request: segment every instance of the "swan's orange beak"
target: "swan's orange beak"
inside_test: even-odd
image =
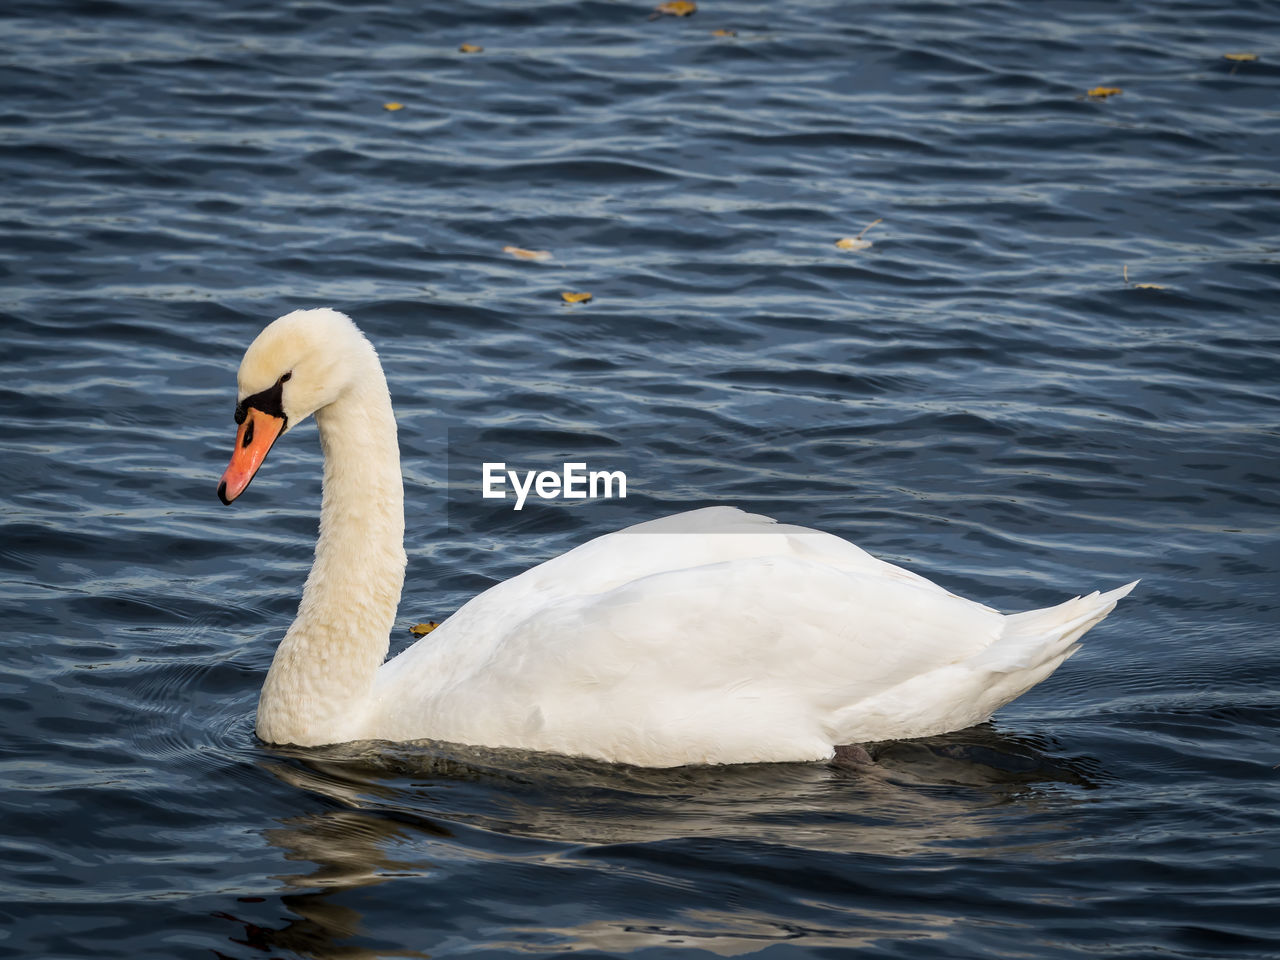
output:
[[[222,502],[228,505],[245,490],[261,465],[285,424],[285,419],[262,412],[253,406],[245,409],[245,419],[240,425],[231,459],[218,487],[218,495]]]

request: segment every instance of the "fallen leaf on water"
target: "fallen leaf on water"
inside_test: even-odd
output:
[[[458,47],[459,52],[470,54],[475,53],[480,53],[484,51],[483,46],[467,43],[463,43]]]
[[[1231,53],[1223,54],[1224,58],[1230,61],[1237,62],[1253,62],[1259,60],[1259,55],[1254,53],[1244,52],[1240,53]]]
[[[592,300],[592,294],[588,292],[562,292],[561,295],[564,301],[570,304],[584,303]]]
[[[388,102],[383,104],[384,108],[389,111],[397,111],[403,109],[404,105],[398,102]]]
[[[410,631],[414,636],[419,638],[428,634],[439,626],[439,622],[431,621],[417,624],[410,627]]]
[[[737,37],[737,31],[732,29],[722,28],[713,31],[711,35],[718,37]]]
[[[697,4],[688,0],[672,0],[660,4],[654,9],[657,16],[665,15],[681,17],[693,15],[697,10]]]
[[[1117,87],[1098,86],[1087,90],[1087,96],[1091,98],[1102,99],[1122,94],[1123,90]]]
[[[1131,283],[1128,278],[1127,265],[1123,266],[1123,275],[1126,284],[1135,289],[1143,289],[1162,290],[1167,289],[1165,285],[1146,283]]]
[[[875,225],[881,223],[883,218],[879,218],[866,225],[856,237],[846,237],[838,240],[834,243],[839,249],[844,250],[855,251],[867,249],[873,245],[871,241],[863,239],[863,235]]]
[[[866,249],[872,246],[873,242],[856,238],[846,237],[837,240],[835,244],[839,249],[846,250],[859,250]]]
[[[503,247],[503,252],[507,253],[519,259],[530,260],[543,260],[550,259],[552,255],[550,251],[540,250],[530,250],[510,245]]]

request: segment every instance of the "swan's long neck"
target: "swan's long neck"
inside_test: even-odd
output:
[[[405,572],[403,496],[395,422],[385,379],[370,349],[372,364],[338,399],[315,413],[325,459],[320,530],[313,564],[296,617],[276,653],[260,697],[257,720],[258,735],[268,742],[316,745],[358,738],[376,672],[385,658]]]

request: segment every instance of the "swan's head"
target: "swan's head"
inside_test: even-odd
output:
[[[231,460],[217,489],[223,504],[231,504],[247,487],[277,438],[318,410],[335,401],[351,385],[369,357],[376,357],[372,347],[349,317],[330,308],[294,311],[270,323],[255,339],[244,354],[238,373],[238,399],[235,415],[239,428]]]

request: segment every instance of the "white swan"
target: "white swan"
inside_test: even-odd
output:
[[[974,725],[1051,674],[1133,585],[1008,617],[870,555],[840,538],[722,506],[647,522],[588,542],[476,596],[425,638],[384,664],[405,570],[403,498],[395,420],[383,371],[371,345],[347,316],[327,308],[290,313],[267,326],[249,347],[238,370],[237,445],[217,491],[225,504],[242,494],[278,436],[314,413],[324,454],[323,501],[315,559],[295,618],[278,649],[258,701],[257,733],[265,742],[315,745],[360,740],[436,740],[550,751],[647,766],[825,759],[841,744],[931,735]]]

